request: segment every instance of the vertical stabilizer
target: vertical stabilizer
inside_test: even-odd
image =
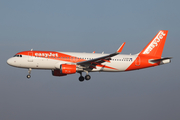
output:
[[[157,34],[149,43],[140,53],[139,55],[146,55],[156,57],[161,58],[161,57],[165,43],[168,32],[168,30],[160,30]]]

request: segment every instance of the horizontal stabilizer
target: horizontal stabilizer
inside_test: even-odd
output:
[[[172,57],[165,57],[167,58],[158,59],[150,60],[150,62],[160,62],[164,60],[172,59]]]
[[[158,59],[150,60],[150,62],[154,63],[161,62],[158,64],[163,65],[161,64],[166,64],[171,62],[172,57],[165,57],[167,58]]]

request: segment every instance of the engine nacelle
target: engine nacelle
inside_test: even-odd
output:
[[[60,73],[60,70],[58,69],[54,70],[52,70],[52,75],[55,76],[66,76],[67,74]]]
[[[76,73],[76,65],[62,64],[60,66],[60,73],[63,74],[72,74]]]

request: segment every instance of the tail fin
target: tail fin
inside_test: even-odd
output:
[[[161,57],[165,43],[168,32],[168,30],[160,30],[157,34],[149,43],[140,53],[140,55],[146,55],[156,57],[161,58]]]

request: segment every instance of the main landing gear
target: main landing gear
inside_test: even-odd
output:
[[[82,82],[83,82],[85,77],[86,80],[90,80],[91,78],[91,77],[88,73],[88,71],[84,71],[86,72],[86,76],[84,77],[82,76],[82,72],[78,72],[80,73],[79,81]]]
[[[31,76],[30,73],[31,75],[31,70],[33,69],[29,68],[28,71],[27,79],[28,77],[28,80]]]

